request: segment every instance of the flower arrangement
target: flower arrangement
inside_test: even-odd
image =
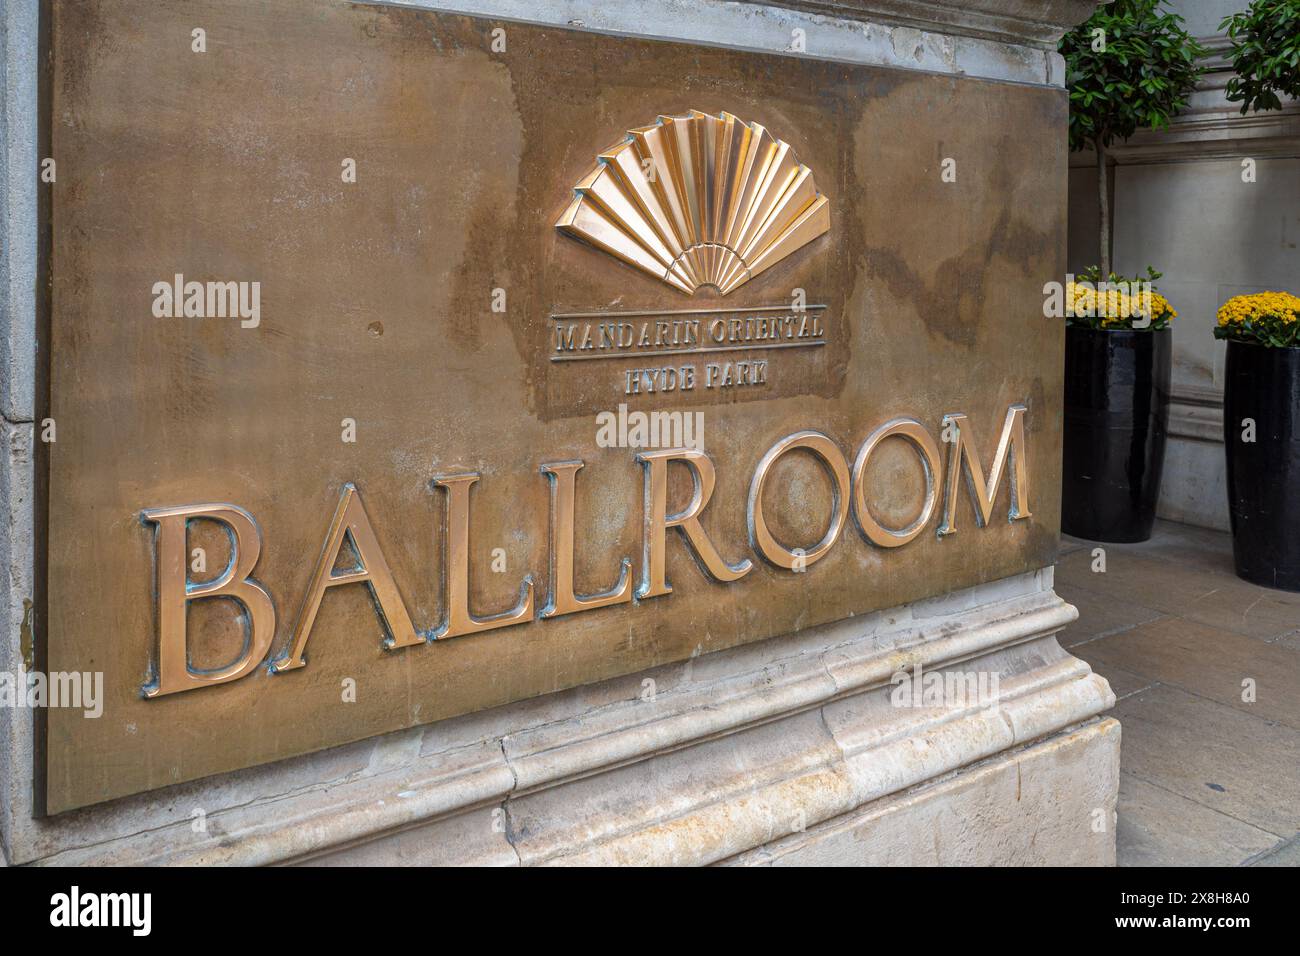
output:
[[[1161,275],[1149,267],[1145,278],[1127,278],[1111,273],[1107,282],[1099,282],[1100,270],[1094,266],[1079,277],[1081,281],[1069,282],[1065,289],[1067,325],[1104,330],[1134,329],[1155,331],[1168,328],[1171,321],[1177,314],[1165,297],[1156,292],[1153,284]]]
[[[1300,347],[1300,297],[1289,293],[1270,291],[1232,297],[1220,307],[1217,313],[1218,325],[1213,331],[1216,338],[1274,347]]]

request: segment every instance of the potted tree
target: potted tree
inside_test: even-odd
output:
[[[1164,128],[1185,103],[1203,69],[1196,62],[1206,51],[1183,29],[1181,17],[1161,9],[1160,0],[1114,0],[1061,40],[1070,103],[1069,144],[1072,151],[1092,147],[1097,159],[1099,228],[1097,265],[1066,290],[1067,311],[1062,529],[1075,536],[1110,542],[1131,542],[1149,539],[1155,516],[1167,431],[1172,348],[1169,321],[1176,313],[1152,286],[1158,275],[1149,266],[1145,277],[1124,278],[1111,272],[1107,149],[1117,140],[1124,141],[1140,128]]]
[[[1288,293],[1266,292],[1230,298],[1219,310],[1215,336],[1227,341],[1224,405],[1224,432],[1230,517],[1237,575],[1251,582],[1288,591],[1300,591],[1300,418],[1300,298]],[[1229,56],[1235,73],[1224,88],[1227,100],[1241,103],[1241,113],[1282,108],[1284,98],[1300,98],[1300,0],[1254,0],[1247,10],[1225,19],[1221,26],[1231,41]]]
[[[1300,98],[1300,0],[1254,0],[1246,10],[1225,18],[1220,26],[1231,42],[1228,57],[1231,61],[1234,75],[1226,83],[1225,96],[1231,102],[1240,102],[1242,115],[1250,111],[1282,109],[1282,97]]]

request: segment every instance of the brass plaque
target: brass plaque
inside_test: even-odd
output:
[[[57,812],[572,687],[1043,567],[1053,563],[1059,508],[1061,327],[1041,318],[1041,284],[1063,271],[1066,100],[1059,91],[374,6],[303,0],[55,0],[47,119],[58,178],[51,188],[50,416],[46,660],[50,672],[103,672],[103,715],[51,708],[44,756],[48,811]]]

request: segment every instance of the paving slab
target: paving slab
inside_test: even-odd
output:
[[[1300,836],[1297,836],[1251,862],[1250,866],[1279,867],[1300,867]]]
[[[1062,598],[1076,607],[1079,612],[1079,619],[1062,632],[1059,639],[1062,646],[1071,647],[1107,634],[1125,630],[1146,622],[1165,616],[1164,612],[1080,587],[1069,581],[1062,581],[1059,574],[1055,584],[1055,590]]]
[[[1094,671],[1107,680],[1117,699],[1122,699],[1155,686],[1159,682],[1151,678],[1108,663],[1097,660],[1090,652],[1094,642],[1073,647],[1069,650],[1072,654],[1088,663]]]
[[[1238,579],[1233,570],[1231,536],[1224,533],[1159,520],[1150,541],[1132,545],[1103,544],[1064,537],[1055,573],[1056,591],[1080,610],[1080,620],[1061,633],[1060,642],[1109,681],[1119,703],[1112,713],[1123,725],[1117,833],[1118,865],[1300,865],[1300,594],[1264,589]],[[1094,548],[1104,548],[1105,572],[1094,572]],[[1254,701],[1243,699],[1243,680],[1254,679]]]
[[[1235,866],[1276,846],[1278,841],[1274,834],[1240,821],[1126,773],[1121,773],[1117,827],[1117,863],[1121,866]]]
[[[1300,736],[1293,728],[1252,716],[1227,705],[1162,684],[1123,699],[1111,713],[1123,726],[1121,770],[1206,807],[1281,837],[1291,837],[1300,827]]]
[[[1105,573],[1093,572],[1091,551],[1076,551],[1059,559],[1055,579],[1069,587],[1086,590],[1100,599],[1126,602],[1248,636],[1269,640],[1294,633],[1300,624],[1300,595],[1263,588],[1238,579],[1230,570],[1216,570],[1147,554],[1118,545],[1107,546]]]
[[[1300,656],[1294,649],[1173,617],[1143,624],[1126,631],[1100,638],[1073,650],[1106,677],[1111,669],[1122,670],[1158,683],[1169,684],[1259,718],[1291,727],[1300,736]]]
[[[1091,543],[1080,539],[1074,538],[1068,535],[1062,535],[1058,551],[1061,556],[1087,547],[1092,547]]]

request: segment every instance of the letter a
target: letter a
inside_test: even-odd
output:
[[[383,644],[390,649],[423,643],[414,628],[380,547],[356,487],[351,482],[345,485],[296,625],[290,655],[274,662],[274,671],[281,672],[305,666],[304,651],[326,590],[332,587],[355,583],[366,583],[390,635]],[[350,540],[358,562],[352,569],[337,572],[333,570],[346,538]]]

